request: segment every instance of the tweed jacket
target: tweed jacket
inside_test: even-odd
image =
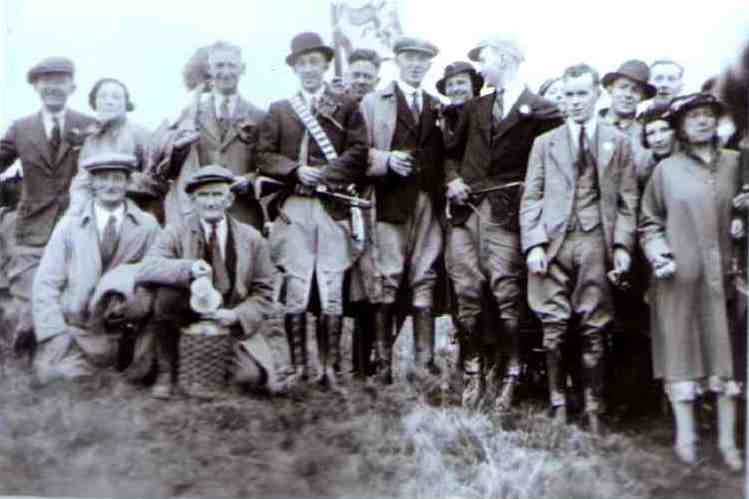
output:
[[[535,139],[529,160],[524,193],[522,197],[520,218],[522,251],[526,252],[536,246],[545,245],[549,260],[554,257],[566,236],[568,223],[572,217],[577,175],[575,163],[576,147],[568,125],[565,124]],[[606,245],[609,258],[613,258],[613,248],[618,245],[631,253],[634,245],[639,197],[632,148],[629,138],[608,123],[598,119],[594,148],[591,152],[595,159],[600,198],[599,207]]]
[[[66,211],[69,201],[69,189],[73,176],[77,173],[79,152],[85,137],[85,130],[95,122],[94,118],[71,110],[66,109],[60,147],[57,156],[53,157],[45,131],[41,111],[15,121],[0,141],[0,171],[4,171],[19,159],[23,170],[23,190],[18,208],[18,222],[16,226],[16,244],[23,246],[44,246],[47,242],[54,226]]]
[[[553,103],[533,93],[526,88],[505,117],[493,128],[493,118],[494,94],[489,94],[467,102],[464,106],[456,126],[448,141],[448,160],[446,166],[446,179],[448,183],[459,177],[474,190],[484,189],[506,183],[524,180],[529,156],[533,142],[540,135],[560,125],[562,121],[559,111]],[[518,215],[521,189],[512,189],[494,193],[488,196],[491,205],[493,221],[512,231],[518,231]],[[471,212],[467,207],[454,206],[452,212],[454,225],[464,224]],[[476,198],[477,205],[482,200]]]
[[[247,336],[256,333],[262,321],[266,319],[272,306],[274,277],[268,245],[259,232],[249,225],[243,224],[229,216],[236,255],[236,267],[228,270],[232,274],[234,286],[226,307],[231,308],[238,314],[241,327]],[[166,226],[148,252],[136,276],[136,284],[171,286],[185,288],[189,287],[191,280],[191,267],[195,261],[203,258],[205,241],[199,217],[195,213],[181,223]]]
[[[153,216],[140,210],[132,201],[127,200],[125,216],[120,227],[118,243],[112,260],[105,269],[102,264],[99,237],[93,212],[93,202],[89,202],[84,211],[77,215],[70,214],[64,217],[53,230],[34,280],[32,305],[36,337],[40,341],[65,332],[66,324],[81,326],[89,321],[89,304],[101,277],[105,272],[120,265],[135,263],[142,259],[160,231],[159,225]]]

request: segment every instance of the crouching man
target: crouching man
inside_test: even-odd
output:
[[[160,231],[159,226],[154,217],[140,210],[132,201],[126,200],[127,185],[137,162],[135,156],[111,153],[105,153],[90,157],[80,164],[91,174],[94,198],[80,214],[65,216],[56,226],[46,247],[34,281],[32,302],[35,334],[38,345],[34,362],[35,371],[40,382],[44,383],[57,379],[71,379],[94,374],[98,368],[114,366],[118,356],[122,329],[113,324],[95,327],[90,305],[96,289],[104,273],[121,265],[140,261]],[[139,314],[136,306],[128,318],[137,321]]]
[[[251,226],[239,222],[226,214],[235,198],[230,188],[236,177],[227,169],[217,165],[207,165],[194,172],[185,185],[185,192],[190,196],[195,212],[178,224],[167,225],[147,255],[136,277],[136,283],[151,288],[153,295],[153,314],[145,329],[156,338],[157,377],[151,394],[157,398],[169,398],[174,392],[176,381],[177,350],[180,329],[202,318],[214,319],[219,325],[229,328],[237,342],[234,346],[233,382],[257,388],[274,386],[273,365],[270,349],[258,329],[270,310],[273,293],[272,266],[267,245],[261,234]],[[190,308],[190,283],[202,277],[212,278],[214,288],[223,296],[224,307],[201,317]]]

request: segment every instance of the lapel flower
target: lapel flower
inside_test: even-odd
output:
[[[83,144],[88,136],[96,133],[98,129],[96,123],[88,126],[85,130],[83,130],[77,127],[70,127],[65,134],[64,140],[70,144],[74,148],[80,148]]]
[[[526,116],[531,114],[531,109],[529,105],[525,104],[524,104],[520,106],[518,110],[521,115],[525,115]]]

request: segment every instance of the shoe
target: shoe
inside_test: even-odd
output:
[[[697,458],[696,445],[692,443],[690,444],[683,444],[674,446],[674,451],[678,459],[683,463],[691,466],[697,464]]]
[[[740,453],[738,449],[734,446],[720,448],[720,453],[724,463],[733,471],[736,472],[741,471],[743,467],[743,461]]]
[[[165,400],[172,398],[173,394],[173,387],[170,373],[159,372],[155,381],[151,389],[151,397],[158,399]]]
[[[500,414],[505,413],[510,410],[514,397],[514,393],[517,383],[517,376],[511,375],[505,377],[501,386],[499,395],[495,402],[495,412]]]

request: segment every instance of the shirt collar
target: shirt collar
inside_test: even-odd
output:
[[[308,92],[302,88],[301,91],[302,96],[307,104],[311,105],[313,97],[319,102],[323,95],[325,91],[325,85],[322,85],[316,92],[312,93]]]
[[[586,135],[589,141],[592,142],[596,132],[598,117],[594,114],[587,121],[583,123],[585,125]],[[581,124],[579,124],[572,119],[570,117],[567,122],[573,137],[576,141],[579,134]]]
[[[421,94],[422,88],[417,88],[399,79],[396,83],[401,90],[407,97],[411,97],[415,93]]]
[[[100,214],[108,216],[114,213],[118,220],[119,221],[126,217],[131,219],[134,223],[139,224],[140,220],[137,207],[127,198],[124,203],[117,209],[113,213],[100,207],[93,201],[89,201],[89,208],[85,210],[81,217],[81,225],[84,225],[94,217]]]
[[[503,96],[503,100],[502,100],[504,109],[509,110],[515,103],[520,97],[525,90],[526,86],[521,80],[516,79],[504,85]]]
[[[236,92],[227,96],[214,91],[213,97],[217,115],[221,114],[220,113],[220,107],[224,100],[228,98],[228,104],[230,113],[233,113],[233,109],[234,110],[239,97]]]
[[[200,223],[206,235],[209,236],[211,232],[212,228],[212,224],[208,222],[201,218]],[[216,227],[217,231],[222,231],[226,225],[226,215],[217,223]]]
[[[109,210],[102,207],[95,202],[94,203],[94,211],[97,217],[107,218],[110,216],[114,215],[118,222],[124,217],[125,211],[125,202],[121,203],[118,207],[113,210]]]

